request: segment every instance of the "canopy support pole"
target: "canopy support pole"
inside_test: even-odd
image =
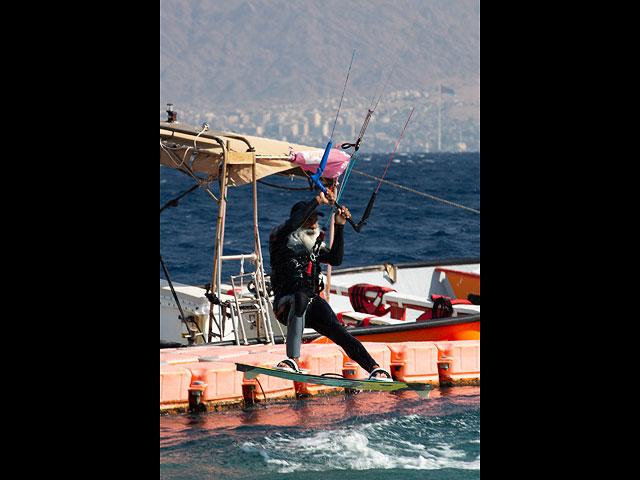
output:
[[[258,209],[257,186],[257,160],[254,155],[252,169],[253,206],[254,228],[254,250],[257,257],[256,266],[256,283],[255,288],[263,315],[263,319],[265,327],[265,336],[269,344],[275,345],[273,329],[271,323],[271,317],[269,313],[269,297],[266,286],[264,268],[258,224]]]
[[[223,142],[219,142],[222,149],[222,163],[220,177],[220,198],[218,202],[218,212],[216,232],[216,239],[214,249],[214,256],[212,278],[212,290],[219,299],[221,295],[220,288],[220,281],[221,259],[223,251],[222,242],[223,244],[223,237],[224,223],[226,211],[226,206],[228,179],[227,170],[227,149]],[[210,303],[210,324],[209,337],[208,341],[211,342],[213,335],[211,327],[214,320],[214,313],[213,315],[214,304]],[[220,315],[221,325],[218,325],[220,336],[221,342],[223,338],[222,323],[222,317]],[[219,312],[222,315],[222,311]]]

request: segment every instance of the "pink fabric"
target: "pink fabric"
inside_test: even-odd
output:
[[[327,178],[337,178],[346,168],[350,159],[350,155],[339,149],[332,148],[329,153],[326,166],[322,177]],[[311,151],[295,152],[291,151],[291,156],[290,161],[299,164],[305,170],[315,173],[322,159],[324,151],[318,150],[316,151]]]

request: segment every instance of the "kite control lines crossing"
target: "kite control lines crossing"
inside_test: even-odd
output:
[[[355,144],[343,144],[342,149],[355,148],[350,156],[349,163],[341,186],[325,225],[319,235],[312,250],[312,255],[317,256],[319,252],[320,246],[325,237],[327,226],[331,219],[334,210],[341,207],[338,202],[342,194],[356,159],[359,148],[371,117],[378,105],[395,67],[395,64],[374,106],[375,93],[369,108]],[[321,161],[316,172],[310,176],[310,180],[317,186],[319,190],[326,194],[327,190],[320,180],[324,172],[330,151],[333,145],[332,140],[349,76],[355,54],[354,49],[344,86],[330,138],[325,150]],[[351,218],[347,218],[347,220],[356,233],[360,233],[363,226],[366,225],[376,198],[377,192],[380,186],[410,119],[413,113],[413,108],[412,111],[388,163],[382,178],[376,189],[372,194],[361,220],[356,224]]]

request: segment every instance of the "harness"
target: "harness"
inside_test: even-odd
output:
[[[312,252],[301,246],[299,248],[283,247],[288,249],[285,260],[271,265],[272,273],[271,272],[272,285],[278,287],[278,293],[287,294],[302,289],[310,296],[317,294],[324,290],[324,282],[321,274],[322,270],[318,260],[319,254],[319,244],[314,248]]]

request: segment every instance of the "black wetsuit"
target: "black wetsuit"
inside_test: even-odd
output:
[[[376,363],[360,342],[350,334],[340,322],[328,303],[319,294],[321,290],[321,262],[336,266],[342,263],[344,251],[344,225],[335,225],[334,241],[331,249],[321,248],[315,257],[293,234],[314,211],[319,203],[314,199],[293,212],[287,221],[272,230],[269,240],[271,271],[271,283],[275,294],[274,307],[278,320],[288,327],[287,340],[287,355],[291,358],[299,357],[302,329],[306,326],[315,330],[343,348],[347,355],[370,373]]]

